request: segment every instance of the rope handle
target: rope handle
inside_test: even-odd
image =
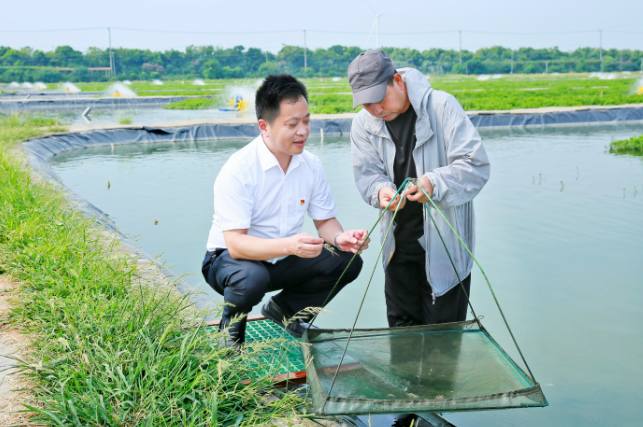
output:
[[[369,232],[363,242],[359,247],[355,254],[354,254],[344,270],[335,284],[324,301],[321,307],[324,307],[330,298],[336,288],[354,260],[358,255],[361,251],[364,244],[368,240],[380,221],[386,213],[391,205],[395,200],[397,196],[408,183],[412,178],[407,178],[401,185],[394,195],[391,200],[386,207],[382,211],[382,212]],[[310,322],[308,322],[309,325],[307,329],[309,329],[320,313],[316,313],[313,317]],[[385,238],[384,242],[387,240]],[[383,250],[383,244],[382,247]]]
[[[375,272],[377,268],[377,262],[375,262],[364,293],[361,301],[352,327],[346,340],[346,344],[330,385],[327,397],[325,399],[323,407],[327,402],[336,380],[339,371],[344,359],[351,339],[359,316],[363,307],[364,302]],[[403,190],[400,200],[395,210],[392,218],[384,238],[377,257],[376,260],[380,258],[387,239],[390,232],[396,216],[402,204],[401,202],[405,195],[407,190],[411,183],[410,178],[407,178],[402,184],[389,203],[384,211],[384,214],[402,188]],[[382,214],[376,223],[382,218],[383,214]]]
[[[483,275],[497,307],[514,344],[533,381],[537,383],[535,378],[509,325],[505,315],[501,307],[490,282],[485,272],[478,261],[463,240],[450,223],[442,212],[437,206],[431,197],[427,194],[422,185],[418,185],[418,186],[449,227],[472,258]],[[446,250],[450,260],[452,259],[440,232],[430,211],[429,206],[425,201],[424,204],[427,211]],[[459,277],[456,269],[456,275]]]
[[[514,344],[519,353],[521,358],[533,380],[537,382],[524,356],[510,327],[489,280],[486,274],[478,261],[463,240],[432,199],[426,192],[422,186],[418,184],[416,179],[406,178],[389,203],[384,209],[369,232],[367,237],[353,256],[338,280],[329,293],[322,306],[325,306],[333,292],[354,260],[366,241],[371,235],[397,196],[402,191],[400,201],[405,197],[407,189],[412,182],[419,185],[418,186],[449,227],[472,258],[483,275]],[[350,331],[341,357],[330,385],[327,396],[325,397],[324,406],[328,400],[345,356],[368,291],[377,266],[376,262],[370,276],[353,324]],[[480,317],[478,317],[474,310],[469,297],[463,284],[444,239],[431,212],[428,203],[424,202],[423,204],[438,234],[448,256],[451,264],[462,287],[475,319],[481,328]],[[396,216],[402,203],[399,203],[395,210],[376,259],[379,259],[389,235]],[[309,328],[316,319],[319,313],[316,313],[309,323]]]

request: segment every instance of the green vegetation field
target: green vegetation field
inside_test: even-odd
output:
[[[636,93],[638,86],[643,86],[643,80],[640,76],[631,74],[621,74],[610,80],[604,80],[584,74],[573,74],[569,75],[517,75],[478,81],[477,76],[449,76],[431,77],[430,82],[435,89],[442,90],[454,95],[466,110],[503,110],[563,106],[618,105],[643,103],[643,95]],[[165,95],[220,95],[221,99],[207,100],[201,99],[187,100],[165,107],[172,109],[190,109],[213,108],[225,105],[225,97],[234,92],[233,87],[255,88],[258,80],[221,80],[207,81],[205,86],[194,86],[186,82],[168,82],[161,86],[153,86],[146,82],[134,82],[130,87],[141,96]],[[315,78],[303,80],[309,90],[312,113],[343,113],[352,111],[352,97],[347,79],[336,80]],[[78,84],[85,90],[104,90],[107,85],[98,83]]]
[[[429,79],[434,88],[453,94],[467,111],[480,110],[504,110],[561,106],[621,105],[643,103],[643,89],[637,95],[637,89],[643,85],[643,77],[637,73],[610,73],[611,79],[600,79],[593,74],[541,74],[503,75],[500,79],[488,75],[486,80],[480,80],[478,76],[448,75],[432,75]],[[166,107],[170,109],[204,109],[225,107],[228,99],[236,93],[253,93],[261,79],[205,80],[204,86],[193,85],[191,80],[164,81],[162,85],[154,85],[148,81],[134,81],[129,87],[140,96],[206,96],[215,98],[192,99],[172,104]],[[308,78],[302,80],[309,90],[311,111],[315,113],[341,113],[353,111],[350,87],[346,78]],[[83,92],[104,92],[108,95],[111,82],[76,83]],[[55,88],[55,84],[50,84],[50,88]]]

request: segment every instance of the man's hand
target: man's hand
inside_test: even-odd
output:
[[[300,233],[288,238],[288,254],[304,258],[314,258],[320,255],[323,247],[324,240],[318,237],[314,237],[307,233]]]
[[[378,196],[381,208],[385,209],[390,202],[394,195],[395,195],[396,191],[389,187],[385,187],[379,190]],[[389,211],[393,211],[396,210],[397,206],[400,201],[400,195],[398,194],[388,208]],[[403,198],[399,209],[403,208],[407,200]]]
[[[367,238],[368,234],[368,230],[350,230],[342,233],[337,236],[336,240],[337,244],[341,250],[348,252],[357,253],[363,242],[364,244],[358,254],[360,254],[367,249],[371,238]]]
[[[411,184],[408,189],[406,198],[411,201],[423,203],[430,201],[418,186],[417,184]],[[433,192],[433,187],[430,181],[427,177],[421,177],[415,181],[420,184],[426,193],[431,197]]]

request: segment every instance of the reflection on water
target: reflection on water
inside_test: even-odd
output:
[[[643,159],[635,157],[609,155],[605,148],[612,139],[628,138],[643,131],[643,125],[619,126],[481,131],[492,165],[491,180],[476,199],[477,256],[491,280],[503,308],[536,377],[551,404],[549,408],[446,415],[458,426],[637,425],[643,416],[638,379],[643,377],[643,340],[639,326],[643,323],[641,278],[643,274]],[[110,149],[83,149],[58,157],[55,169],[70,188],[110,214],[123,231],[141,236],[139,242],[150,254],[161,252],[178,273],[198,272],[205,248],[213,207],[212,185],[219,170],[230,155],[244,145],[248,140],[167,145],[115,146],[113,154]],[[364,203],[353,185],[349,141],[345,138],[330,140],[326,137],[322,146],[318,138],[310,140],[306,148],[321,158],[345,228],[371,228],[378,212]],[[472,276],[472,301],[478,313],[486,316],[482,323],[514,360],[518,359],[481,275],[475,270]],[[366,273],[345,289],[328,307],[333,313],[320,317],[319,326],[344,327],[351,324],[368,277]],[[382,270],[378,267],[357,327],[386,327]],[[365,273],[374,265],[377,252],[375,246],[364,254]],[[203,281],[197,273],[187,279],[196,286]],[[311,221],[306,222],[304,231],[315,232]],[[112,185],[108,192],[105,183],[108,178]],[[214,300],[219,297],[206,288]]]

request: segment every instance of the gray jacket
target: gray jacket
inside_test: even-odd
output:
[[[416,131],[417,142],[413,154],[417,170],[417,177],[426,176],[435,188],[431,197],[468,246],[473,251],[475,243],[473,199],[487,182],[490,174],[489,160],[478,133],[461,106],[453,96],[441,91],[434,90],[424,75],[416,69],[404,68],[397,70],[405,82],[410,101],[417,114]],[[384,121],[369,114],[366,110],[361,110],[353,120],[351,131],[351,143],[354,177],[358,190],[366,202],[376,208],[381,209],[378,198],[379,190],[384,187],[396,188],[393,174],[395,147]],[[424,235],[419,241],[426,251],[426,275],[431,286],[434,298],[441,296],[458,284],[458,279],[433,224],[425,211],[424,216]],[[435,209],[431,207],[431,212],[450,252],[459,275],[463,279],[471,272],[473,261],[451,230]],[[385,269],[395,250],[394,225],[384,247],[382,259]],[[393,214],[388,211],[382,219],[380,229],[382,240],[388,228]]]

